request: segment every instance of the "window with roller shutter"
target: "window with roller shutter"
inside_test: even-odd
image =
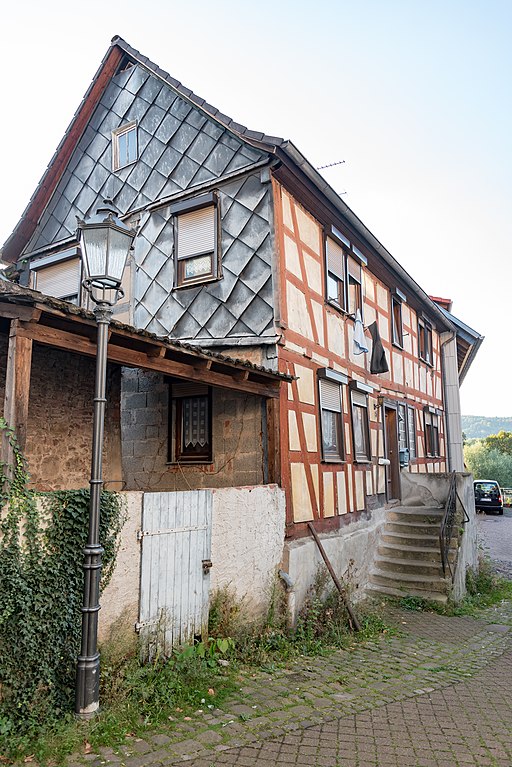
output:
[[[218,233],[218,209],[215,196],[209,194],[196,199],[176,204],[171,210],[175,218],[175,236],[174,240],[175,258],[175,287],[183,287],[213,280],[219,278],[218,249],[217,243]]]
[[[31,286],[45,295],[52,296],[79,305],[81,274],[81,258],[75,257],[50,263],[45,259],[31,265]]]

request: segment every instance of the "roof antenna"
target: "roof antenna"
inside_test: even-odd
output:
[[[320,166],[315,169],[319,170],[335,166],[340,165],[345,163],[345,160],[341,160],[343,161],[337,161],[321,166]]]

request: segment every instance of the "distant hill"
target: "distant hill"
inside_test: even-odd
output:
[[[475,438],[483,438],[495,434],[502,431],[512,432],[512,417],[496,417],[474,416],[468,416],[462,415],[462,429],[468,439]]]

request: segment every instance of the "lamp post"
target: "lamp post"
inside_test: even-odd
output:
[[[97,648],[99,593],[103,550],[99,541],[100,506],[101,492],[103,487],[102,464],[106,394],[106,381],[108,330],[115,304],[124,294],[121,288],[121,281],[128,254],[136,233],[119,219],[118,212],[110,200],[105,200],[94,215],[85,220],[78,220],[78,238],[81,242],[82,257],[86,276],[82,283],[95,304],[94,311],[98,327],[94,405],[88,541],[84,549],[84,585],[82,617],[81,649],[77,664],[75,712],[78,718],[87,719],[95,715],[99,707],[99,684],[100,656]]]

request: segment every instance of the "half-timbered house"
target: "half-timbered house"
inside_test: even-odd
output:
[[[116,36],[16,229],[3,247],[2,259],[16,266],[20,285],[84,306],[80,252],[76,236],[76,217],[85,218],[105,197],[113,200],[123,218],[137,229],[133,256],[124,273],[125,301],[116,308],[116,319],[150,333],[249,362],[285,376],[279,397],[267,397],[263,406],[243,398],[243,382],[251,377],[246,369],[232,373],[239,385],[229,404],[205,379],[184,382],[156,368],[144,385],[155,396],[142,399],[136,372],[120,369],[121,473],[128,489],[170,491],[226,485],[261,485],[276,481],[286,494],[286,529],[282,565],[303,596],[318,561],[308,525],[325,534],[340,573],[351,571],[355,585],[366,585],[386,507],[401,500],[414,476],[463,471],[459,384],[482,339],[453,316],[448,305],[430,298],[291,142],[247,129],[209,104]],[[245,453],[254,433],[262,434],[263,457],[257,467]]]

